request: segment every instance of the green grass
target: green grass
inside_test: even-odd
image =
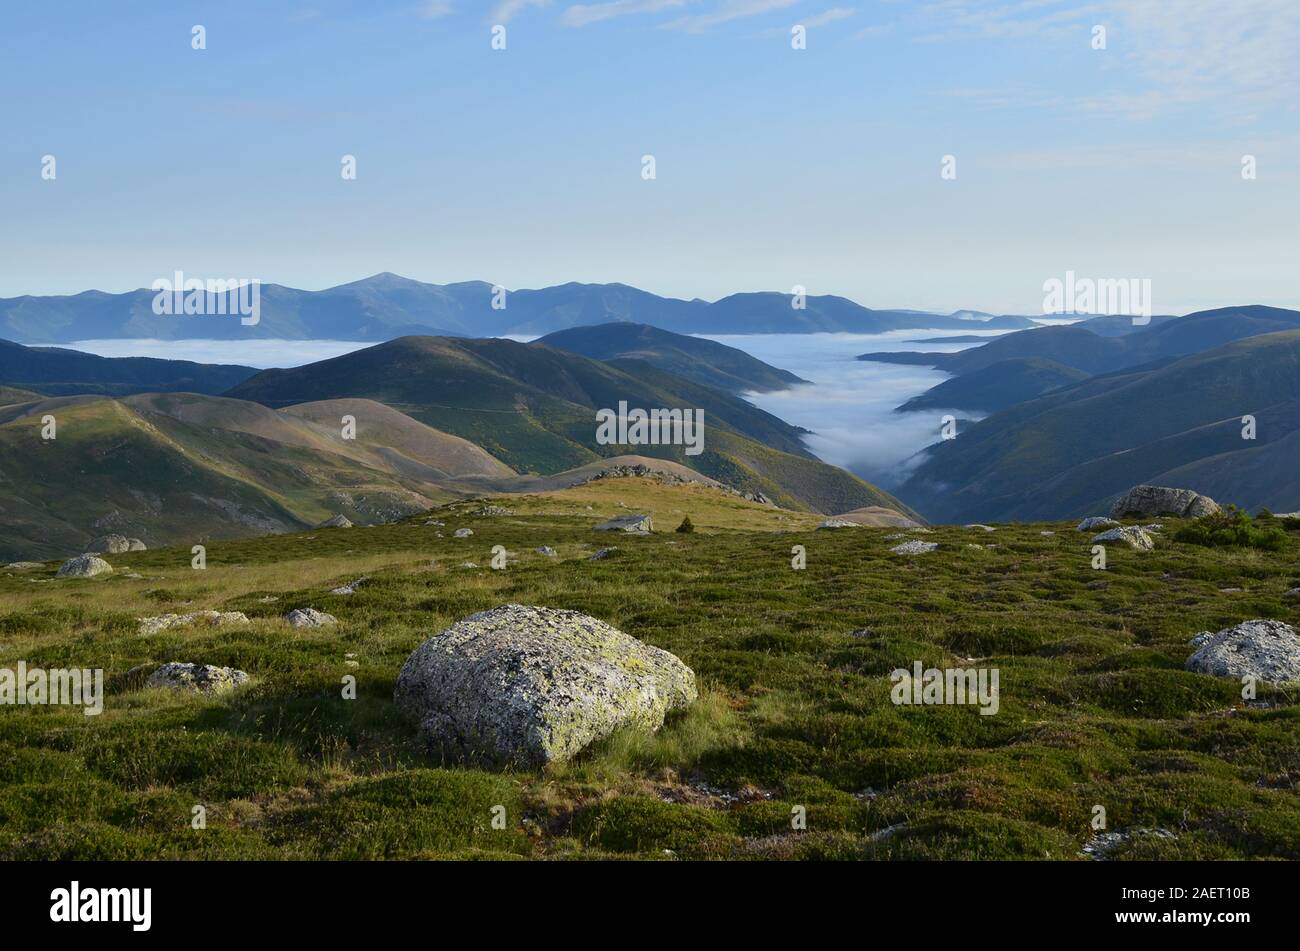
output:
[[[192,858],[1079,859],[1095,805],[1105,807],[1109,829],[1169,828],[1174,839],[1136,837],[1112,858],[1300,858],[1300,699],[1295,690],[1263,690],[1256,704],[1243,704],[1237,684],[1183,671],[1191,635],[1259,616],[1300,623],[1300,538],[1289,533],[1278,551],[1179,543],[1174,519],[1152,553],[1112,550],[1108,571],[1091,570],[1088,538],[1065,524],[1001,526],[993,534],[940,526],[938,552],[908,559],[890,554],[892,528],[814,531],[815,517],[758,507],[716,492],[619,479],[560,493],[497,500],[517,515],[477,518],[478,500],[433,512],[446,526],[425,526],[423,517],[385,526],[209,543],[207,571],[190,570],[188,547],[109,556],[117,571],[107,579],[53,580],[53,568],[0,571],[0,665],[104,667],[112,685],[101,717],[50,707],[0,708],[0,858]],[[509,601],[583,610],[680,657],[698,673],[702,698],[653,736],[625,731],[548,772],[493,773],[430,758],[390,702],[394,678],[419,642],[463,616]],[[992,717],[958,706],[898,707],[889,700],[889,672],[920,659],[925,665],[998,667],[1002,709]],[[174,660],[234,665],[252,674],[250,687],[222,699],[144,691],[121,676],[134,665]],[[137,617],[210,608],[244,611],[254,623],[240,628],[181,628],[141,637]],[[648,538],[611,538],[589,530],[601,518],[651,509],[661,531]],[[338,628],[291,630],[279,618],[290,609],[309,605],[339,616]],[[487,568],[495,544],[517,556],[504,572]],[[362,575],[371,580],[350,597],[327,592]],[[807,570],[790,569],[792,545],[807,546]],[[193,806],[206,807],[207,829],[190,828]],[[585,556],[612,543],[618,556],[592,563]],[[357,677],[357,700],[340,696],[347,675]],[[696,532],[671,531],[688,514]]]
[[[1201,518],[1180,527],[1175,534],[1175,541],[1209,547],[1240,547],[1255,548],[1267,551],[1279,551],[1286,543],[1286,534],[1281,528],[1270,525],[1262,527],[1245,512],[1232,506],[1221,511]]]

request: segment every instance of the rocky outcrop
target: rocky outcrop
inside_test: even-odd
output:
[[[285,615],[285,619],[292,627],[318,627],[335,625],[339,622],[337,618],[327,613],[311,608],[292,610]]]
[[[1278,620],[1258,619],[1244,622],[1211,635],[1206,631],[1192,639],[1197,649],[1186,663],[1186,670],[1237,679],[1249,676],[1266,683],[1300,683],[1300,635],[1289,625]]]
[[[597,619],[572,611],[508,604],[467,617],[427,640],[409,657],[399,675],[394,694],[395,703],[417,724],[430,749],[502,766],[535,768],[570,759],[584,748],[627,725],[654,732],[661,726],[667,713],[689,706],[698,697],[694,673],[674,655],[646,644]]]
[[[1132,526],[1113,528],[1097,535],[1092,538],[1092,543],[1122,542],[1136,550],[1149,551],[1155,549],[1154,541],[1148,533],[1139,527]]]
[[[900,555],[914,555],[932,552],[939,547],[938,543],[919,541],[921,540],[912,540],[902,543],[890,549],[892,553]]]
[[[92,554],[83,554],[66,561],[57,571],[57,577],[91,577],[111,573],[114,569],[105,561]]]
[[[454,538],[466,538],[472,536],[474,533],[472,529],[466,528],[460,528],[454,531]]]
[[[94,539],[87,545],[85,552],[95,554],[116,554],[128,552],[130,548],[130,539],[120,534],[108,534]]]
[[[1215,501],[1192,490],[1146,485],[1139,485],[1132,489],[1114,503],[1110,514],[1115,518],[1157,516],[1172,516],[1190,518],[1197,518],[1219,512],[1220,508]]]
[[[228,692],[249,682],[249,675],[244,671],[231,668],[189,663],[172,662],[163,665],[150,674],[145,683],[146,687],[178,690],[211,694]]]
[[[182,614],[170,614],[154,617],[139,618],[140,625],[139,630],[140,635],[152,635],[176,627],[204,624],[212,626],[244,625],[250,622],[247,616],[241,612],[220,612],[213,610]]]
[[[1084,519],[1076,526],[1076,530],[1081,532],[1101,530],[1114,527],[1119,527],[1120,523],[1114,519],[1106,517],[1093,516]]]
[[[317,525],[316,529],[339,528],[350,528],[354,527],[353,523],[346,517],[342,514],[338,514]]]
[[[615,517],[593,528],[597,531],[614,531],[629,534],[650,534],[653,530],[653,523],[650,515],[630,515]]]
[[[830,517],[817,526],[818,529],[827,529],[850,528],[860,527],[859,523],[836,517]]]

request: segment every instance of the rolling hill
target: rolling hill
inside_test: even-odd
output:
[[[871,310],[839,296],[810,296],[804,309],[793,309],[788,293],[741,293],[713,302],[662,297],[624,284],[570,284],[509,292],[502,307],[494,307],[494,285],[481,281],[436,285],[385,273],[315,292],[269,283],[261,284],[259,323],[247,326],[228,316],[162,316],[152,313],[153,291],[144,288],[115,295],[95,290],[73,295],[0,299],[0,336],[30,344],[66,343],[87,339],[126,338],[185,339],[320,339],[382,341],[413,334],[452,336],[538,336],[573,327],[626,321],[646,324],[681,333],[787,333],[848,331],[868,334],[906,328],[987,328],[1017,329],[1035,326],[1028,317],[1008,316],[980,319],[897,310]]]
[[[896,413],[939,408],[995,412],[1056,389],[1088,378],[1088,373],[1042,358],[1020,358],[1004,360],[943,382],[898,407]]]
[[[607,364],[541,344],[523,344],[508,340],[473,340],[410,336],[301,368],[265,371],[231,390],[228,395],[278,408],[301,403],[358,397],[378,401],[433,427],[471,441],[521,473],[551,474],[631,451],[641,455],[673,460],[745,492],[760,493],[787,507],[830,512],[877,504],[899,509],[901,502],[845,471],[820,462],[805,449],[800,430],[734,396],[663,371],[640,360],[622,360]],[[633,408],[693,408],[705,411],[704,452],[687,456],[683,446],[601,445],[596,442],[596,409],[617,408],[622,400]]]
[[[34,390],[49,396],[95,393],[118,395],[143,392],[186,391],[201,393],[220,393],[259,372],[255,368],[233,365],[213,365],[153,358],[107,358],[79,351],[46,347],[28,347],[6,340],[0,340],[0,382],[7,386]]]
[[[750,391],[764,392],[783,389],[806,381],[787,371],[771,366],[738,349],[713,341],[662,330],[646,324],[626,323],[612,323],[561,331],[545,336],[536,342],[603,361],[633,359],[640,360],[689,380],[735,393]]]
[[[1171,484],[1206,492],[1221,502],[1291,511],[1300,507],[1295,471],[1300,470],[1300,440],[1293,435],[1300,429],[1300,329],[1251,337],[1173,361],[1094,377],[1009,408],[963,430],[956,439],[933,445],[898,494],[932,520],[949,521],[1060,518],[1099,513],[1110,499],[1138,483]],[[1257,439],[1242,439],[1242,416],[1256,416]]]

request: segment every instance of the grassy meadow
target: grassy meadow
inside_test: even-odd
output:
[[[1089,536],[1064,523],[999,526],[992,532],[946,525],[918,538],[940,543],[937,551],[907,558],[890,553],[896,529],[814,530],[818,517],[756,505],[711,489],[616,478],[553,494],[485,500],[515,514],[476,515],[485,501],[464,501],[395,524],[208,543],[206,571],[191,570],[189,546],[106,557],[115,573],[96,579],[54,579],[58,561],[27,570],[0,569],[0,666],[105,668],[108,697],[98,718],[69,707],[0,707],[0,857],[11,859],[244,858],[1083,859],[1097,805],[1105,809],[1107,831],[1165,830],[1127,835],[1107,853],[1112,859],[1300,858],[1300,695],[1264,688],[1248,703],[1238,683],[1183,671],[1192,635],[1260,616],[1300,625],[1300,534],[1290,533],[1277,552],[1174,542],[1174,519],[1149,554],[1110,545],[1108,570],[1092,570]],[[390,702],[396,673],[418,643],[460,618],[509,601],[580,610],[679,656],[697,672],[702,697],[655,736],[623,732],[567,764],[542,772],[493,773],[430,758]],[[998,667],[1001,709],[990,717],[969,706],[894,706],[887,675],[918,660],[929,666]],[[124,674],[137,665],[174,660],[238,667],[252,675],[250,686],[220,698],[142,689]],[[141,636],[139,618],[208,609],[245,612],[251,626],[178,628]],[[634,511],[654,514],[657,532],[646,539],[593,533],[597,520]],[[338,627],[292,629],[281,618],[301,606],[337,615]],[[488,567],[496,544],[512,556],[504,571]],[[792,545],[806,546],[807,569],[791,569]],[[328,592],[361,576],[369,579],[350,596]],[[191,828],[194,806],[206,809],[206,829]],[[342,698],[346,676],[356,677],[356,699]],[[619,550],[600,562],[587,557],[605,545]],[[696,532],[672,532],[688,513]]]

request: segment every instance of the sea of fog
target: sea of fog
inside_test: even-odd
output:
[[[920,331],[910,330],[871,335],[853,334],[707,335],[711,339],[742,350],[767,363],[790,371],[810,382],[781,391],[745,394],[750,402],[792,424],[813,431],[804,439],[810,450],[825,461],[848,469],[868,480],[888,489],[904,481],[918,451],[938,440],[943,409],[895,414],[894,408],[949,378],[947,373],[929,368],[855,360],[858,353],[903,351],[956,352],[981,343],[917,343],[932,338],[975,335],[990,339],[1005,331],[980,331],[976,323],[972,329]],[[956,416],[979,419],[976,413],[952,411]]]
[[[971,329],[922,331],[911,330],[872,335],[850,334],[707,335],[712,339],[747,352],[765,362],[790,371],[809,382],[781,392],[745,394],[752,403],[786,421],[811,431],[806,439],[809,449],[825,461],[842,466],[886,488],[903,481],[917,451],[938,440],[941,410],[896,414],[893,408],[948,378],[948,374],[928,368],[859,361],[854,356],[866,352],[913,350],[955,352],[977,344],[973,342],[941,344],[917,343],[930,338],[965,335],[998,336],[1001,331],[980,331],[976,322]],[[241,340],[79,340],[70,347],[109,357],[144,356],[259,367],[293,367],[333,357],[374,345],[355,341]]]

